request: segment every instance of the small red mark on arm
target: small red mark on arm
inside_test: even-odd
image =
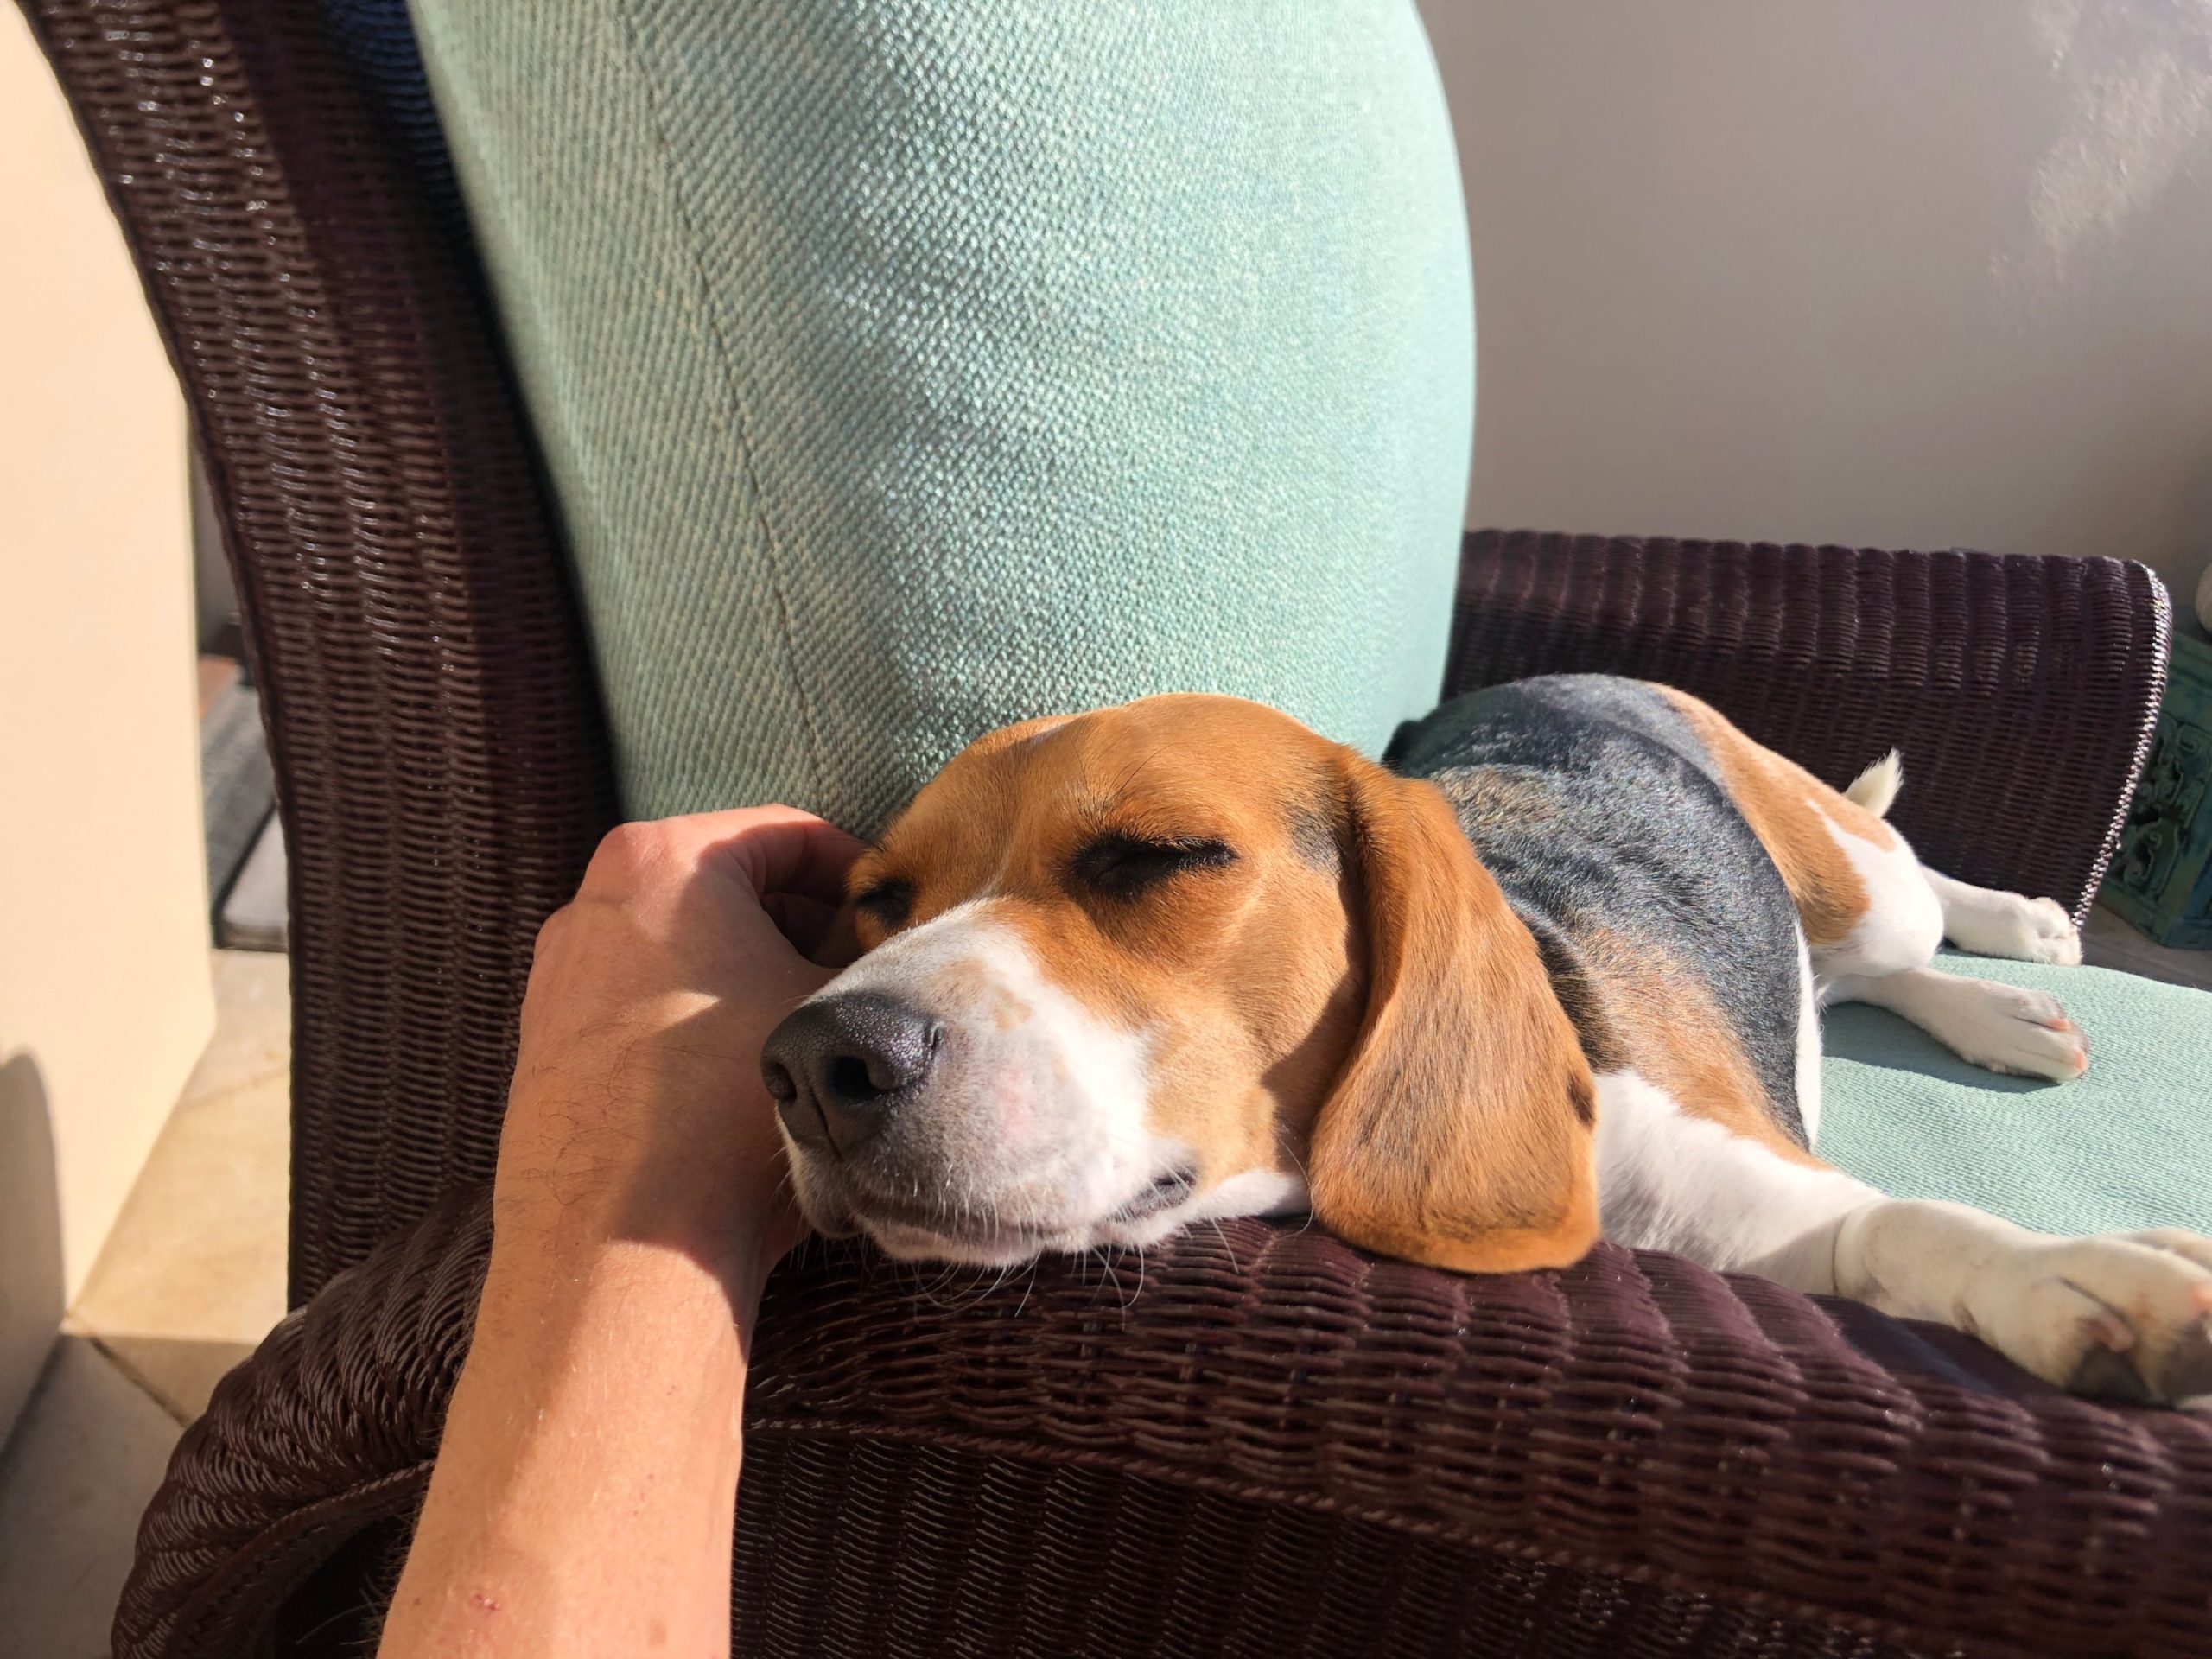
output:
[[[496,1599],[480,1591],[473,1592],[471,1597],[472,1602],[487,1612],[496,1612],[499,1610],[500,1605]]]

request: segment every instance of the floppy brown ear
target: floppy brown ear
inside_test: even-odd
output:
[[[1350,856],[1358,874],[1369,951],[1369,1004],[1349,1061],[1314,1122],[1308,1173],[1314,1213],[1350,1242],[1399,1257],[1459,1271],[1502,1272],[1566,1265],[1581,1257],[1599,1236],[1592,1077],[1567,1015],[1553,993],[1534,938],[1474,855],[1441,793],[1426,782],[1400,779],[1362,760],[1349,765]]]

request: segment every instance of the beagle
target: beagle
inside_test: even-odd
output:
[[[1527,680],[1457,700],[1399,733],[1386,769],[1264,707],[1217,696],[1174,696],[994,732],[954,759],[854,868],[849,892],[865,955],[779,1025],[763,1052],[804,1211],[823,1232],[865,1231],[893,1256],[1001,1264],[1105,1246],[1142,1246],[1205,1217],[1307,1212],[1356,1245],[1450,1270],[1503,1272],[1572,1264],[1599,1236],[1967,1330],[2053,1383],[2152,1401],[2212,1404],[2212,1241],[2171,1229],[2080,1240],[2046,1236],[1954,1203],[1891,1199],[1817,1158],[1821,1006],[1853,1000],[1894,1009],[1978,1065],[2063,1082],[2087,1069],[2085,1039],[2049,995],[1935,970],[1938,945],[2040,962],[2077,962],[2079,941],[2058,904],[1969,887],[1925,868],[1884,817],[1902,781],[1893,754],[1840,794],[1680,690],[1600,676]]]

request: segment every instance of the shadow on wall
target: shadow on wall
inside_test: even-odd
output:
[[[64,1274],[55,1146],[45,1084],[37,1063],[28,1052],[18,1052],[0,1063],[0,1444],[3,1441],[35,1383],[64,1313]]]

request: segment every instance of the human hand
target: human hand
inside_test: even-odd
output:
[[[584,1258],[610,1243],[670,1246],[709,1267],[731,1291],[755,1294],[768,1269],[804,1231],[788,1192],[783,1149],[758,1063],[764,1039],[788,1011],[833,976],[799,948],[824,951],[846,872],[862,844],[819,819],[786,807],[764,807],[621,826],[595,852],[576,898],[543,926],[522,1010],[519,1049],[494,1181],[493,1281],[541,1266],[581,1270]]]
[[[495,1173],[492,1257],[468,1355],[454,1389],[435,1472],[378,1652],[389,1659],[460,1654],[725,1651],[747,1328],[766,1272],[804,1230],[785,1189],[783,1150],[759,1064],[764,1039],[791,1007],[832,976],[801,953],[833,954],[824,935],[860,843],[809,815],[775,806],[623,826],[601,844],[575,899],[542,929],[522,1011],[519,1051]]]

